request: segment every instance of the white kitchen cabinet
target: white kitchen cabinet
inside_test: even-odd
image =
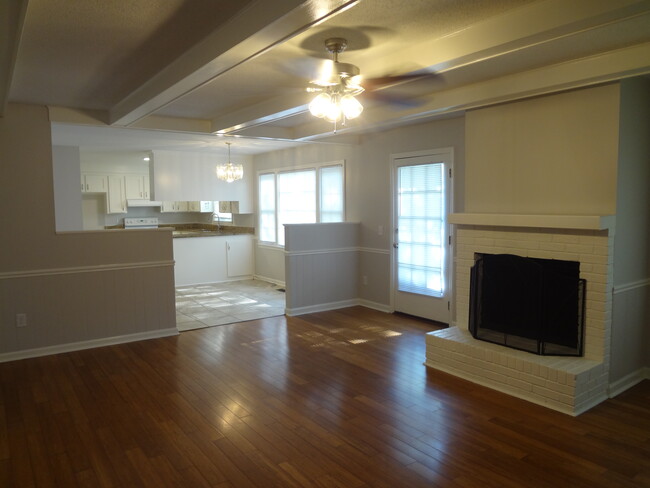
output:
[[[191,212],[196,212],[209,213],[213,212],[214,208],[212,201],[189,201],[188,204],[188,210]]]
[[[221,236],[178,238],[173,238],[173,247],[175,266],[175,286],[183,286],[204,283],[212,283],[251,278],[253,274],[253,235],[239,235],[237,236]]]
[[[107,193],[107,175],[91,174],[81,174],[81,189],[82,193]]]
[[[233,236],[227,236],[226,241],[227,271],[228,277],[235,277],[248,276],[253,274],[253,242],[252,235],[237,235]]]
[[[116,175],[108,175],[108,182],[107,205],[107,214],[125,213],[127,212],[127,208],[124,177]]]
[[[161,204],[161,213],[182,212],[189,212],[189,205],[187,201],[163,201]]]
[[[135,199],[150,200],[150,181],[148,175],[125,175],[125,191],[127,199]]]

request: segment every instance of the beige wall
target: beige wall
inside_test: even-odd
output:
[[[152,336],[175,328],[172,243],[169,234],[161,231],[72,233],[56,234],[55,227],[52,152],[50,129],[47,108],[38,106],[10,104],[4,117],[0,119],[0,226],[2,235],[0,250],[0,361],[3,353],[65,346],[74,343],[85,343],[135,335],[139,337]],[[19,312],[27,315],[27,327],[15,327],[15,317]]]
[[[616,169],[618,150],[619,84],[602,86],[562,93],[470,111],[466,115],[467,156],[465,182],[465,211],[473,213],[539,214],[544,215],[613,215],[616,208]]]

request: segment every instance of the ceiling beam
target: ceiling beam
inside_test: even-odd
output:
[[[271,2],[263,0],[254,0],[235,16],[217,29],[117,104],[109,110],[109,121],[111,125],[127,126],[147,115],[151,114],[235,67],[258,56],[309,28],[356,4],[360,0],[275,0]]]
[[[397,113],[387,106],[379,104],[364,110],[362,117],[354,120],[346,127],[339,127],[338,134],[346,134],[361,131],[386,129],[394,126],[423,121],[476,108],[554,93],[561,91],[596,85],[631,77],[650,74],[650,42],[579,59],[514,74],[438,92],[420,98],[423,105]],[[324,124],[320,118],[294,128],[294,138],[301,141],[318,139],[332,136],[332,125]]]
[[[4,116],[8,100],[19,46],[24,24],[28,4],[28,0],[5,0],[0,2],[0,19],[2,19],[2,27],[0,33],[0,117]]]
[[[408,59],[416,65],[426,67],[430,71],[442,74],[520,51],[524,51],[538,45],[555,41],[561,38],[647,13],[650,8],[650,0],[621,0],[614,3],[609,0],[574,0],[568,4],[563,0],[548,0],[541,2],[536,2],[488,19],[446,36],[430,39],[418,44],[399,49],[394,55],[402,59]],[[279,99],[249,107],[212,120],[213,129],[224,133],[239,132],[254,133],[257,127],[305,111],[304,93],[301,97]],[[308,132],[308,127],[323,127],[323,123],[297,127],[299,133]],[[351,124],[349,130],[357,124]]]

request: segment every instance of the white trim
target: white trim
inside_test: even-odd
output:
[[[252,276],[254,280],[256,280],[268,282],[284,288],[286,288],[286,283],[283,281],[267,277],[260,275],[256,274]]]
[[[609,398],[613,398],[615,397],[644,380],[650,379],[650,367],[643,367],[610,384],[609,387]]]
[[[353,299],[336,302],[333,302],[308,306],[296,308],[285,308],[285,314],[288,316],[295,316],[305,314],[339,309],[359,305],[358,299]]]
[[[502,214],[478,213],[454,213],[449,215],[449,223],[457,225],[494,226],[503,227],[519,227],[538,228],[588,230],[606,230],[613,229],[615,224],[615,216],[611,215],[606,216],[592,215],[544,215]]]
[[[379,303],[363,299],[358,299],[358,305],[375,310],[386,313],[392,313],[394,312],[389,305]]]
[[[91,340],[32,349],[18,351],[5,353],[0,354],[0,363],[63,353],[94,348],[164,337],[174,336],[179,334],[178,328],[174,327],[173,328],[161,329],[151,331]]]
[[[310,313],[333,310],[351,307],[352,306],[363,306],[363,307],[379,311],[385,313],[393,313],[393,310],[387,305],[363,299],[357,299],[359,298],[342,301],[326,303],[327,304],[320,304],[290,309],[285,309],[285,314],[288,316],[295,316]]]
[[[394,250],[396,243],[397,217],[398,213],[397,192],[397,176],[398,168],[418,164],[428,164],[427,162],[415,163],[411,160],[415,158],[422,158],[431,159],[429,163],[434,161],[442,162],[444,171],[443,180],[445,189],[444,200],[445,207],[444,212],[446,216],[444,221],[445,239],[449,238],[449,245],[444,244],[445,254],[445,294],[441,297],[426,297],[440,299],[448,302],[448,310],[447,317],[443,320],[436,312],[426,318],[447,323],[451,322],[452,316],[450,304],[455,300],[454,293],[454,251],[452,237],[453,233],[449,217],[453,213],[454,199],[455,151],[453,145],[439,148],[401,153],[390,154],[389,174],[390,189],[389,193],[391,205],[390,222],[390,244]],[[399,309],[398,300],[400,292],[397,283],[397,253],[389,249],[390,261],[390,306],[393,311]],[[409,313],[409,309],[402,312]]]
[[[613,291],[614,294],[618,294],[623,293],[637,289],[645,287],[650,286],[650,278],[646,279],[614,286]]]
[[[103,265],[97,265],[77,267],[42,269],[6,272],[0,273],[0,280],[5,279],[28,278],[45,276],[100,272],[146,268],[173,267],[175,263],[172,259],[168,261],[138,262],[132,263],[122,263]]]
[[[391,253],[392,252],[388,249],[371,248],[365,247],[359,247],[358,250],[359,252],[372,253],[377,254],[390,255]]]
[[[312,255],[327,254],[340,253],[359,252],[359,249],[356,247],[349,247],[345,248],[320,249],[316,250],[294,251],[285,251],[285,256],[290,257],[295,256]]]

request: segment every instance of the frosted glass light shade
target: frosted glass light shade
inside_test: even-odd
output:
[[[321,93],[313,99],[309,105],[309,109],[312,114],[317,117],[324,117],[332,103],[331,97],[326,93]]]
[[[343,113],[347,119],[353,119],[359,116],[363,110],[363,106],[361,104],[356,98],[351,95],[344,95],[341,99],[340,103],[341,109]]]

